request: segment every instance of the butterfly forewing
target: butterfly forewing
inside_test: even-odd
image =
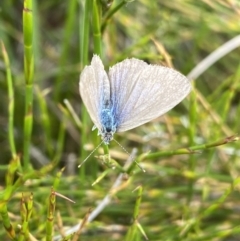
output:
[[[109,75],[111,90],[111,98],[114,109],[114,114],[117,121],[117,132],[125,131],[137,127],[154,119],[167,112],[184,99],[191,89],[190,81],[184,76],[175,70],[166,67],[155,65],[149,65],[140,60],[134,59],[127,59],[122,62],[117,64],[110,69]]]
[[[101,59],[96,55],[94,55],[91,62],[91,65],[84,68],[80,76],[80,81],[79,86],[80,90],[80,94],[90,116],[96,127],[100,130],[101,128],[101,123],[100,114],[103,107],[104,102],[110,101],[110,87],[108,77],[104,69]]]

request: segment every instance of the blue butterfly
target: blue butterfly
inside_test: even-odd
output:
[[[90,65],[84,68],[80,76],[80,94],[90,116],[102,139],[105,144],[109,144],[112,139],[115,132],[123,132],[139,126],[152,120],[162,115],[171,109],[184,99],[188,95],[191,90],[191,85],[189,80],[182,74],[170,68],[158,65],[150,65],[141,60],[133,58],[125,60],[115,65],[109,69],[108,73],[106,72],[99,56],[94,55]]]

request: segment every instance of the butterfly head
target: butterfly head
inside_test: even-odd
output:
[[[103,140],[104,144],[108,145],[109,143],[113,138],[113,136],[114,132],[104,132],[106,133],[101,133],[101,139]]]

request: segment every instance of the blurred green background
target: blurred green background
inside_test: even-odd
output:
[[[239,65],[240,48],[235,49],[208,68],[192,82],[194,89],[188,98],[167,114],[145,125],[123,133],[115,134],[115,139],[130,153],[135,150],[136,158],[147,172],[142,172],[138,167],[134,167],[122,176],[121,183],[109,192],[122,171],[117,164],[123,167],[129,156],[117,143],[113,142],[109,145],[110,156],[119,164],[104,162],[101,155],[106,151],[101,147],[95,151],[81,168],[76,168],[100,142],[97,131],[91,131],[93,125],[82,104],[78,89],[80,72],[85,65],[89,63],[94,52],[101,56],[106,69],[125,58],[135,57],[153,64],[163,64],[174,68],[186,75],[211,53],[239,34],[240,26],[240,0],[174,0],[170,1],[158,0],[124,0],[95,0],[43,1],[29,0],[25,1],[2,0],[0,4],[0,38],[1,42],[0,61],[0,152],[1,156],[0,169],[0,240],[51,240],[57,235],[80,223],[91,207],[93,211],[110,192],[112,196],[110,203],[104,207],[93,221],[85,225],[78,240],[145,240],[184,241],[211,240],[240,241],[240,205],[239,183],[240,159],[239,144],[237,135],[240,131],[239,119],[240,113],[240,70]],[[75,205],[58,196],[50,206],[51,186],[57,192],[74,200]],[[74,240],[73,237],[53,240]],[[33,193],[33,204],[28,200]],[[100,177],[96,185],[91,185]]]

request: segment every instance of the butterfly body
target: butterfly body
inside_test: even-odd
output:
[[[116,125],[117,127],[116,121],[113,114],[113,110],[109,108],[106,108],[101,111],[100,121],[101,119],[101,129],[99,133],[101,135],[102,139],[103,140],[105,144],[109,144],[109,142],[113,139],[113,135],[116,131]]]

